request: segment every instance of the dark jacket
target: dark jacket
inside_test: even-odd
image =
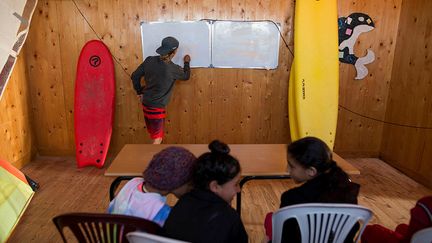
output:
[[[287,206],[305,203],[344,203],[357,204],[357,198],[359,191],[360,185],[357,184],[350,181],[348,176],[339,168],[335,168],[327,172],[320,175],[298,187],[289,190],[283,193],[281,197],[281,208]],[[301,242],[300,237],[300,232],[295,218],[285,221],[282,238],[282,242]],[[357,224],[346,238],[345,242],[353,242],[353,239],[359,227]]]
[[[164,234],[168,237],[181,240],[188,241],[195,243],[203,242],[216,242],[220,243],[225,242],[235,242],[237,243],[248,242],[248,237],[242,222],[237,212],[225,201],[211,191],[207,191],[195,189],[181,197],[177,203],[173,208],[165,223],[163,228]]]
[[[188,80],[190,76],[190,69],[189,62],[185,62],[183,68],[171,62],[165,63],[160,56],[148,56],[145,60],[132,74],[131,77],[135,91],[138,95],[143,94],[143,98],[142,102],[145,106],[157,108],[164,108],[168,103],[172,94],[173,88],[176,80]],[[146,86],[142,87],[140,82],[142,77],[144,77]]]

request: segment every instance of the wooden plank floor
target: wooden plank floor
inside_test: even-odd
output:
[[[33,199],[11,237],[9,242],[62,242],[52,220],[53,216],[67,212],[105,212],[108,205],[108,189],[113,178],[103,176],[104,169],[89,168],[77,169],[73,158],[46,158],[39,158],[25,167],[22,171],[40,183],[41,187]],[[431,195],[432,191],[417,183],[378,159],[346,159],[361,170],[361,175],[351,177],[354,181],[362,185],[358,204],[371,208],[375,215],[371,222],[382,224],[393,229],[397,224],[409,221],[409,211],[417,199],[425,195]],[[266,213],[278,209],[280,193],[295,185],[289,180],[249,181],[245,186],[243,192],[242,218],[252,242],[262,242],[264,238],[263,220]],[[169,197],[168,201],[171,205],[175,203],[174,197]]]

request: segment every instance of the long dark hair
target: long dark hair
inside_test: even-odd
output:
[[[288,154],[300,164],[303,168],[314,167],[317,171],[318,175],[325,173],[332,173],[336,172],[337,176],[331,181],[336,183],[340,180],[341,176],[349,179],[348,175],[339,167],[332,157],[332,153],[328,146],[323,141],[318,138],[314,137],[305,137],[294,142],[289,145],[287,150]]]
[[[313,137],[306,137],[292,143],[288,147],[288,154],[302,166],[306,168],[313,167],[317,170],[317,174],[316,178],[318,179],[323,191],[319,197],[317,202],[348,203],[357,203],[357,197],[361,186],[352,182],[347,174],[336,163],[333,159],[332,153],[327,145],[320,139]]]
[[[240,173],[240,165],[237,159],[229,154],[230,150],[227,144],[224,143],[217,140],[213,140],[208,146],[211,152],[207,152],[201,155],[197,160],[195,166],[193,177],[193,181],[195,188],[207,190],[211,181],[215,180],[220,186],[231,180]]]

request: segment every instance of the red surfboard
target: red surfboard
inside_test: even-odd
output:
[[[85,166],[94,166],[101,168],[104,164],[111,139],[114,110],[115,88],[115,78],[113,61],[109,50],[105,44],[98,40],[91,40],[85,44],[81,51],[77,67],[77,72],[75,84],[74,115],[75,135],[76,157],[78,169]]]

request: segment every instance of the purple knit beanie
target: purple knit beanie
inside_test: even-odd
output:
[[[159,190],[170,191],[179,187],[191,180],[193,167],[196,160],[196,156],[186,149],[181,147],[168,147],[155,154],[143,174],[145,182],[151,186]]]

